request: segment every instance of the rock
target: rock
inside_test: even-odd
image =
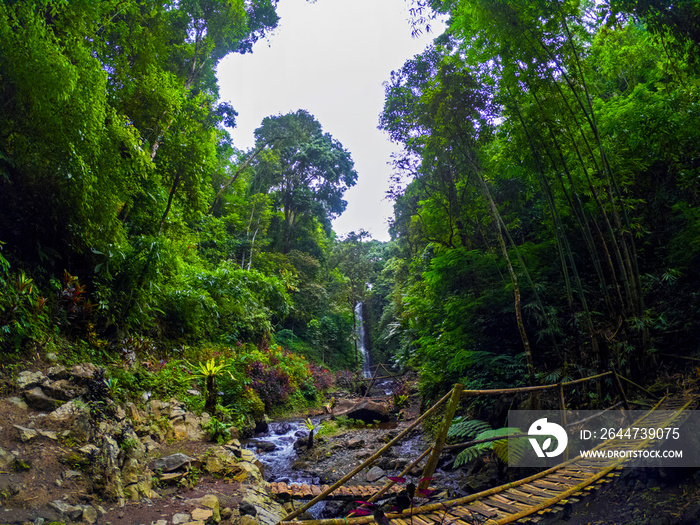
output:
[[[12,454],[4,449],[0,448],[0,470],[4,471],[9,469],[14,464],[16,457]]]
[[[352,419],[360,420],[366,423],[371,423],[375,421],[385,422],[389,420],[389,411],[387,406],[377,403],[368,399],[366,399],[354,405],[342,413],[334,412],[334,416],[344,415]]]
[[[346,447],[350,449],[358,449],[364,447],[365,442],[361,439],[351,439],[346,442]]]
[[[50,398],[37,386],[24,392],[24,399],[29,406],[35,409],[43,411],[52,411],[64,403]]]
[[[81,472],[74,470],[68,470],[63,473],[63,478],[66,479],[72,479],[78,477],[79,477],[83,474]]]
[[[258,449],[262,450],[264,452],[272,452],[278,448],[274,443],[266,441],[258,440],[252,440],[248,442],[254,445]]]
[[[252,516],[257,516],[257,510],[254,505],[244,500],[239,505],[238,509],[242,517],[243,516],[247,515]]]
[[[41,386],[42,391],[48,396],[54,399],[68,401],[82,395],[85,391],[84,387],[80,387],[67,380],[63,379],[64,380],[53,381],[46,383]]]
[[[37,431],[40,436],[56,441],[58,440],[58,435],[57,433],[53,431],[43,430],[39,429]]]
[[[19,432],[19,439],[23,442],[28,442],[37,437],[39,433],[35,430],[17,425],[13,425]]]
[[[57,362],[58,360],[58,356],[56,353],[52,352],[46,354],[46,359],[51,362]]]
[[[240,521],[239,525],[260,525],[260,521],[254,517],[249,515],[242,515],[240,519]]]
[[[95,374],[100,369],[92,363],[76,364],[71,370],[70,374],[76,382],[81,383],[86,383],[93,378]]]
[[[90,411],[86,404],[78,399],[74,399],[64,404],[52,412],[48,416],[48,420],[56,423],[69,430],[73,436],[80,441],[88,441],[92,433],[92,429],[90,423]]]
[[[38,371],[34,372],[28,371],[23,371],[18,374],[17,380],[17,384],[20,390],[26,390],[38,386],[47,378],[42,372]]]
[[[170,472],[176,470],[180,468],[191,461],[192,459],[188,456],[182,453],[176,453],[166,457],[157,459],[155,460],[154,465],[155,469],[158,469],[164,472]]]
[[[50,507],[57,511],[59,515],[63,518],[67,518],[68,520],[75,521],[81,518],[83,513],[83,509],[78,506],[73,506],[61,500],[55,500],[49,504]]]
[[[376,466],[370,469],[365,475],[366,482],[372,483],[376,481],[385,475],[385,471]]]
[[[205,509],[197,508],[191,512],[191,516],[193,520],[198,520],[205,521],[212,517],[213,517],[213,512],[209,509]]]
[[[207,520],[210,516],[215,523],[219,523],[222,518],[220,511],[220,506],[218,498],[214,494],[210,494],[197,499],[188,500],[187,503],[198,505],[206,508],[209,513],[206,517],[197,517],[200,516],[204,516],[204,514],[195,515],[195,512],[192,513],[192,518],[195,519]]]
[[[19,408],[26,410],[28,409],[28,406],[26,402],[22,399],[18,397],[11,397],[7,400]]]
[[[182,513],[178,513],[173,515],[171,520],[173,525],[178,525],[186,523],[190,521],[190,515],[188,514]]]
[[[268,432],[269,428],[269,425],[266,419],[262,419],[264,420],[256,421],[255,426],[254,432],[257,434],[264,433]]]
[[[282,435],[286,434],[291,431],[293,427],[290,423],[286,422],[285,422],[278,425],[274,432],[277,435]]]
[[[232,517],[234,513],[232,508],[230,507],[226,507],[223,509],[221,509],[220,514],[222,519],[224,520],[228,520]]]
[[[50,379],[55,380],[63,380],[69,378],[69,374],[66,368],[61,365],[56,365],[58,366],[53,366],[48,369],[47,374]]]
[[[91,525],[97,522],[98,516],[97,510],[93,507],[88,505],[84,505],[82,511],[82,517],[83,521]]]

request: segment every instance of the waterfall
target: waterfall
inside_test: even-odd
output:
[[[363,307],[362,303],[358,302],[355,307],[356,328],[357,344],[357,350],[362,354],[363,370],[363,378],[370,378],[371,374],[368,351],[365,346],[365,334],[362,311]]]

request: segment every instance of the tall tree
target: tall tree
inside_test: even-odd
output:
[[[350,154],[329,133],[323,133],[320,123],[304,109],[294,113],[266,118],[255,132],[258,145],[267,149],[267,154],[261,154],[255,159],[256,175],[262,187],[274,195],[283,215],[280,246],[281,251],[287,253],[292,249],[294,236],[299,225],[305,219],[315,219],[330,233],[330,221],[344,211],[347,204],[342,198],[345,191],[356,183],[357,176]]]

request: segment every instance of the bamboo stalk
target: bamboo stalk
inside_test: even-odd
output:
[[[484,498],[497,493],[526,484],[563,468],[581,459],[581,455],[541,472],[522,479],[454,500],[408,509],[399,514],[387,514],[386,517],[391,520],[444,509],[446,508],[464,505],[473,501]],[[502,520],[513,519],[508,521],[487,521],[482,525],[503,525],[542,509],[581,490],[586,486],[601,478],[624,462],[626,458],[621,458],[605,469],[606,473],[601,471],[585,482],[551,499],[549,504],[541,507],[538,505],[525,510],[517,516],[513,515],[502,518]],[[303,522],[304,525],[360,525],[375,522],[373,515],[348,519],[338,519],[308,520]],[[674,413],[664,425],[673,421],[679,413],[683,412],[691,402],[690,401]],[[282,521],[277,525],[299,525],[299,522]],[[653,412],[662,403],[662,398],[649,412]],[[592,450],[597,449],[609,444],[608,442],[603,442]],[[653,440],[649,438],[640,443],[640,447]]]
[[[567,425],[566,406],[564,392],[563,384],[559,382],[559,399],[562,421],[562,426],[566,429]],[[569,459],[569,451],[567,447],[565,451],[564,458],[565,461]]]
[[[659,399],[658,396],[650,392],[644,388],[625,377],[621,375],[618,377],[624,380],[643,391],[651,396],[656,399]]]
[[[617,386],[619,391],[626,410],[630,412],[631,408],[629,402],[627,398],[619,377],[615,370],[613,368],[613,373],[615,380]]]
[[[446,440],[448,431],[453,419],[455,413],[460,403],[463,385],[457,382],[453,388],[451,397],[446,409],[442,426],[437,437],[430,456],[423,471],[422,478],[418,485],[418,490],[423,491],[427,490],[431,478],[437,466],[437,464]]]
[[[543,390],[553,389],[558,387],[559,383],[554,384],[523,387],[502,389],[480,390],[464,390],[462,395],[471,397],[481,395],[496,395],[513,394]],[[587,381],[604,377],[613,373],[612,371],[608,371],[599,374],[579,379],[561,383],[564,386],[569,386]]]
[[[398,435],[368,459],[334,484],[320,494],[304,505],[284,518],[282,521],[289,521],[298,516],[320,501],[324,499],[331,493],[341,486],[359,472],[375,461],[431,414],[432,414],[444,403],[452,396],[452,391],[450,391],[434,405]]]

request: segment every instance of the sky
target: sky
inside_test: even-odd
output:
[[[280,0],[277,10],[280,21],[274,33],[254,46],[252,54],[227,56],[219,63],[218,74],[221,101],[230,102],[239,114],[232,134],[236,147],[247,149],[254,145],[253,133],[266,116],[286,114],[303,108],[313,114],[323,127],[351,153],[358,176],[357,184],[344,194],[349,206],[332,224],[340,238],[351,231],[366,230],[378,241],[389,240],[387,219],[393,214],[393,203],[385,198],[391,173],[390,156],[399,146],[391,143],[386,134],[377,129],[379,116],[384,102],[384,82],[389,81],[391,70],[398,70],[406,61],[422,51],[441,30],[435,21],[433,32],[412,37],[406,0],[317,0],[313,3],[306,0]]]

